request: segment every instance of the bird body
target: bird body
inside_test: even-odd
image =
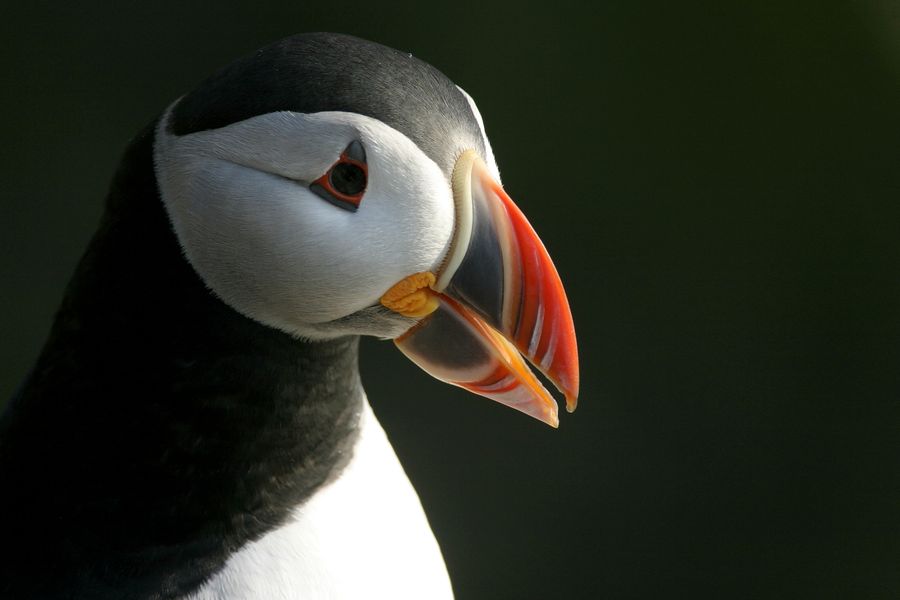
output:
[[[524,355],[563,390],[571,409],[577,392],[577,360],[571,316],[558,276],[537,236],[499,185],[499,174],[473,99],[431,66],[383,46],[337,34],[307,34],[284,39],[228,66],[171,105],[129,144],[111,187],[102,222],[74,274],[37,364],[0,418],[0,541],[9,553],[0,563],[0,597],[26,599],[448,598],[453,595],[441,555],[420,503],[367,402],[357,366],[359,335],[393,338],[399,348],[432,375],[518,409],[556,426],[556,404],[521,359]],[[407,312],[406,291],[428,300]]]
[[[336,480],[327,484],[294,512],[288,522],[234,554],[220,571],[193,596],[191,600],[217,600],[253,598],[349,598],[436,599],[452,598],[452,590],[440,552],[418,499],[382,429],[368,405],[364,402],[360,419],[360,433],[351,459]]]

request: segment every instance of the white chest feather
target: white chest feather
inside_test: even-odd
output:
[[[450,583],[440,552],[418,499],[382,429],[365,401],[360,436],[351,461],[339,477],[316,494],[295,512],[294,518],[279,529],[246,546],[228,560],[224,569],[192,596],[190,600],[229,600],[408,599],[436,599],[453,598]]]

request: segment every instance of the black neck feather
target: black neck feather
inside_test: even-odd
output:
[[[318,343],[302,342],[241,316],[213,296],[184,259],[159,198],[152,166],[152,128],[148,128],[131,145],[114,180],[102,225],[77,269],[46,345],[28,381],[0,420],[0,541],[10,555],[0,562],[0,598],[174,598],[194,590],[221,566],[232,552],[287,520],[292,510],[345,465],[355,439],[362,399],[357,367],[357,338]]]

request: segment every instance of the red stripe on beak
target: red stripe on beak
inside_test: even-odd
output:
[[[503,333],[511,336],[517,348],[559,388],[566,398],[567,409],[570,413],[575,410],[579,388],[579,377],[576,339],[573,320],[566,294],[556,268],[538,236],[524,215],[500,186],[491,180],[490,184],[495,196],[502,202],[514,233],[520,264],[520,283],[518,293],[521,299],[518,314],[511,311],[504,323]]]

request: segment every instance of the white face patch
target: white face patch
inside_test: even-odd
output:
[[[154,158],[161,196],[185,255],[207,286],[232,308],[260,322],[298,336],[320,338],[356,332],[394,338],[410,326],[411,321],[373,308],[362,324],[351,321],[331,323],[378,304],[380,296],[401,279],[413,273],[436,269],[447,251],[453,230],[454,208],[450,184],[440,168],[405,135],[375,119],[353,113],[325,112],[310,114],[279,112],[261,115],[221,128],[176,137],[167,130],[170,108],[156,130]],[[368,166],[368,183],[357,213],[342,209],[313,194],[307,185],[327,172],[354,139],[363,145]]]

